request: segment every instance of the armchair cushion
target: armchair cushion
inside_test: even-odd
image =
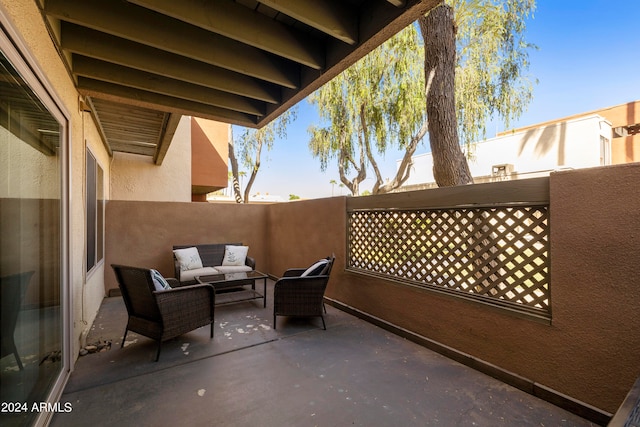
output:
[[[196,247],[189,247],[191,248],[177,249],[173,251],[178,262],[180,267],[180,271],[185,271],[203,268],[203,264],[198,250]]]
[[[312,265],[304,271],[301,275],[301,277],[321,275],[325,269],[330,260],[327,259],[321,259]]]
[[[161,273],[154,269],[150,270],[153,283],[156,291],[160,291],[164,290],[171,289],[171,287],[168,282],[162,275]]]
[[[225,252],[224,257],[222,262],[222,266],[244,266],[246,258],[248,251],[248,246],[237,246],[227,245],[225,248]]]

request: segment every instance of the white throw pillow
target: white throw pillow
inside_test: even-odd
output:
[[[171,289],[170,285],[168,283],[161,273],[154,269],[150,270],[153,283],[156,291],[159,291]]]
[[[225,254],[223,259],[222,266],[240,266],[245,265],[245,262],[249,247],[247,246],[233,246],[227,245],[225,248]]]
[[[301,274],[301,277],[312,276],[316,276],[320,274],[324,269],[326,265],[328,261],[329,260],[323,259],[317,262],[311,266]]]
[[[179,263],[181,271],[191,270],[200,268],[204,268],[198,251],[196,247],[189,247],[191,248],[179,249],[173,251],[175,256]]]

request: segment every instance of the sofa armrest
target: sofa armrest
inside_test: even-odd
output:
[[[174,276],[179,282],[180,278],[180,265],[174,253],[173,257],[174,263]]]
[[[255,270],[255,259],[251,257],[247,256],[245,260],[245,265],[249,266],[253,270]]]

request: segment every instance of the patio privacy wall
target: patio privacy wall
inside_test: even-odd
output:
[[[164,274],[171,275],[173,271],[171,248],[173,244],[241,241],[250,246],[249,253],[256,258],[257,269],[278,277],[287,268],[304,266],[333,252],[337,258],[326,296],[342,305],[431,342],[472,366],[479,364],[512,374],[524,384],[534,384],[539,396],[549,389],[607,412],[614,413],[640,373],[640,274],[640,163],[555,173],[550,176],[550,274],[552,320],[546,323],[516,316],[505,310],[351,272],[345,271],[346,235],[346,198],[341,197],[268,205],[245,205],[108,201],[107,207],[107,265],[116,262],[157,268]],[[106,289],[117,287],[111,269],[105,268]],[[411,192],[391,196],[405,199],[412,197]],[[468,186],[460,191],[475,191],[475,186]]]

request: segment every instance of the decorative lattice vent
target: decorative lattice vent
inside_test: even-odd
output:
[[[348,268],[386,276],[420,286],[433,287],[528,309],[550,313],[548,270],[548,208],[544,206],[508,207],[438,209],[428,210],[355,210],[348,213]]]

